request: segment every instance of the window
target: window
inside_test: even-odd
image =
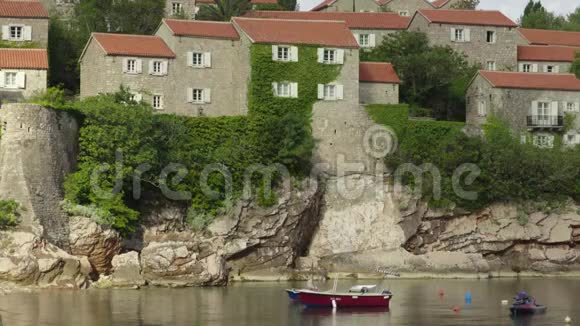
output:
[[[487,115],[487,113],[486,102],[482,100],[478,102],[478,115],[483,117]]]
[[[161,95],[153,95],[152,102],[152,107],[155,109],[159,110],[163,109],[163,100]]]
[[[522,72],[531,72],[532,70],[531,64],[523,64],[522,67]]]
[[[22,26],[10,26],[9,29],[9,39],[12,40],[19,40],[19,41],[24,39],[24,27]]]
[[[538,135],[534,135],[533,142],[535,146],[542,148],[552,148],[553,146],[554,137],[553,135],[545,134],[540,134]]]
[[[324,51],[323,60],[324,63],[336,63],[336,50],[325,49]]]
[[[18,87],[17,82],[17,73],[15,72],[5,72],[4,77],[4,87],[7,88],[16,88]]]
[[[410,16],[410,14],[408,10],[402,10],[398,11],[398,14],[401,16],[406,17]]]
[[[460,42],[464,41],[464,30],[462,29],[456,29],[455,32],[455,36],[454,40],[458,42]]]
[[[486,69],[491,71],[495,71],[496,69],[496,65],[495,61],[487,61],[486,65]]]
[[[363,47],[369,47],[370,45],[370,35],[368,34],[360,34],[359,37],[359,45]]]
[[[290,48],[285,46],[279,46],[277,50],[277,60],[282,61],[290,61]]]
[[[496,43],[496,32],[494,31],[487,31],[486,34],[486,42],[491,44]]]
[[[575,103],[569,102],[565,104],[565,111],[568,112],[580,112],[579,103]]]
[[[551,73],[553,73],[555,69],[554,66],[550,65],[547,65],[545,69],[546,69],[546,72]]]
[[[290,97],[291,88],[290,83],[286,82],[281,82],[276,84],[276,95],[279,97]]]
[[[323,95],[325,99],[336,99],[336,85],[325,85],[324,87],[324,91]]]
[[[126,62],[125,71],[128,73],[137,73],[137,60],[133,59],[127,59]]]
[[[182,8],[182,3],[177,2],[173,2],[172,5],[172,15],[174,15],[174,16],[182,14],[183,6]]]
[[[192,92],[192,102],[195,103],[202,103],[204,102],[203,97],[203,89],[193,89]]]
[[[202,67],[203,65],[203,53],[195,52],[193,52],[192,55],[192,65],[195,67]]]
[[[160,61],[153,61],[152,66],[152,74],[159,75],[161,75],[163,72],[163,63]]]

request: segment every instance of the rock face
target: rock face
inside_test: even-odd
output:
[[[115,231],[108,227],[100,225],[88,218],[82,217],[70,217],[70,246],[72,255],[87,256],[90,263],[96,272],[100,274],[107,274],[111,271],[113,257],[121,251],[122,240],[119,234]]]
[[[5,282],[20,285],[37,285],[43,287],[57,287],[78,288],[86,286],[88,281],[88,275],[90,271],[84,259],[70,255],[55,246],[40,239],[37,235],[27,232],[0,232],[0,283]]]
[[[68,218],[60,209],[59,204],[62,200],[64,192],[63,185],[65,175],[73,170],[76,160],[78,136],[78,123],[71,115],[31,104],[4,104],[0,111],[0,121],[2,121],[2,136],[0,140],[0,198],[17,200],[26,210],[22,214],[20,229],[40,235],[62,248],[68,251]]]
[[[539,212],[526,212],[514,204],[497,203],[478,212],[466,215],[419,210],[405,218],[421,221],[415,232],[404,245],[406,249],[416,254],[423,254],[437,252],[452,252],[470,254],[480,254],[490,261],[499,262],[501,268],[510,269],[514,271],[538,271],[542,272],[553,271],[580,270],[580,251],[574,246],[578,241],[577,235],[580,225],[579,207],[571,202],[567,206],[550,213]]]
[[[112,269],[111,280],[113,285],[117,287],[138,287],[146,284],[141,272],[141,265],[138,252],[133,251],[115,256],[112,261]]]

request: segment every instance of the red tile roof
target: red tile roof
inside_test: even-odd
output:
[[[407,28],[410,21],[410,17],[403,17],[395,13],[381,13],[337,12],[322,12],[312,11],[308,12],[286,11],[251,11],[246,14],[245,17],[260,18],[268,18],[298,20],[319,20],[344,21],[349,28],[354,29],[369,29],[402,30]]]
[[[286,20],[278,20],[247,18],[239,18],[233,18],[233,22],[243,30],[254,43],[277,43],[298,44],[317,45],[347,48],[359,48],[358,44],[353,35],[344,22],[328,21]]]
[[[49,13],[43,6],[40,2],[36,1],[0,1],[0,17],[6,17],[29,18],[49,18]]]
[[[536,73],[510,72],[486,71],[479,71],[479,74],[489,81],[494,87],[501,88],[537,89],[550,90],[580,91],[580,80],[575,75],[571,74]]]
[[[421,9],[416,13],[423,15],[429,22],[434,23],[448,24],[471,25],[494,26],[517,27],[518,25],[499,11],[466,10],[454,10],[432,9]]]
[[[164,19],[163,22],[170,28],[174,35],[179,36],[209,37],[212,38],[220,38],[237,40],[239,39],[239,35],[232,23],[228,22],[195,21],[191,20],[182,20]]]
[[[92,38],[97,41],[106,53],[111,56],[120,55],[143,57],[173,58],[176,56],[173,52],[159,36],[140,35],[112,34],[101,33],[93,33]]]
[[[9,49],[5,48],[0,50],[0,69],[27,69],[48,70],[48,57],[47,50],[43,49]]]
[[[392,64],[388,63],[372,62],[360,62],[359,67],[359,81],[364,82],[387,83],[400,83],[400,80]]]
[[[519,31],[522,36],[528,40],[530,44],[535,45],[555,45],[580,46],[580,32],[556,31],[552,30],[530,29],[520,28]]]
[[[571,62],[574,60],[576,51],[580,53],[580,47],[552,46],[518,46],[518,61],[542,61],[565,62]]]

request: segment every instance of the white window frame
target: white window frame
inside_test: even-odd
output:
[[[158,60],[153,60],[151,64],[151,69],[150,74],[153,75],[159,76],[164,75],[164,61]]]
[[[23,25],[19,25],[13,24],[8,26],[8,39],[11,41],[24,41],[25,39],[24,35],[25,31],[25,26]],[[17,36],[13,36],[13,29],[14,31],[18,30],[20,35],[16,37]]]
[[[486,43],[491,44],[495,44],[497,41],[497,32],[495,31],[487,30],[486,33]],[[490,34],[491,36],[491,41],[489,38]]]
[[[326,100],[336,100],[337,98],[337,85],[331,84],[326,84],[325,86],[324,84],[323,97]]]
[[[151,106],[156,110],[163,110],[163,95],[158,94],[154,94],[152,97]]]
[[[337,62],[337,50],[335,49],[324,49],[323,53],[323,57],[322,60],[324,64],[336,64]]]
[[[291,61],[291,47],[289,46],[278,46],[277,49],[276,57],[277,61],[287,62]]]
[[[455,42],[465,42],[465,30],[463,29],[455,29],[455,34],[454,38]]]
[[[496,63],[495,61],[491,60],[490,60],[486,62],[486,70],[492,71],[496,71],[497,70]]]
[[[484,117],[487,116],[487,106],[485,100],[479,100],[478,103],[478,114],[480,117]]]
[[[330,84],[318,84],[318,100],[330,101],[343,100],[344,98],[344,86],[339,84],[332,83]]]
[[[3,87],[9,89],[15,89],[19,88],[18,81],[17,82],[19,72],[15,71],[4,71],[2,77],[4,78],[3,83]],[[12,76],[10,85],[8,82],[8,75]]]
[[[553,148],[554,142],[554,135],[548,134],[535,134],[533,137],[533,144],[538,147],[541,148]]]
[[[524,72],[528,73],[532,72],[532,64],[527,63],[523,63],[525,64],[522,64],[522,72]]]
[[[192,103],[197,104],[201,104],[205,103],[203,94],[204,90],[200,88],[193,88],[192,91]]]
[[[358,37],[358,42],[361,47],[370,47],[370,34],[359,34]]]
[[[203,52],[192,52],[191,55],[192,56],[191,59],[192,66],[196,68],[202,68],[204,65],[204,56]]]
[[[409,17],[410,15],[410,11],[408,10],[399,10],[398,12],[399,16],[405,17]]]
[[[555,66],[553,65],[546,65],[545,68],[546,72],[549,73],[554,73],[555,71]]]
[[[138,60],[140,59],[134,58],[126,58],[126,60],[124,62],[124,72],[128,74],[138,74]]]
[[[575,113],[580,112],[580,102],[565,102],[564,107],[564,111],[567,112],[573,112],[571,113],[577,112]]]
[[[173,16],[180,15],[183,13],[183,4],[179,2],[172,2],[172,14]]]

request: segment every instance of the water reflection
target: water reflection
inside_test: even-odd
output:
[[[580,281],[573,279],[536,279],[534,280],[397,280],[379,286],[389,288],[395,293],[389,310],[380,309],[350,310],[338,309],[334,314],[331,309],[307,309],[299,304],[290,302],[283,290],[288,287],[299,287],[304,284],[266,283],[235,284],[229,288],[124,290],[50,291],[37,294],[18,294],[0,297],[0,313],[3,318],[3,326],[35,326],[44,325],[67,326],[104,326],[108,325],[131,326],[182,326],[209,325],[264,326],[268,325],[293,326],[377,325],[406,326],[426,325],[433,326],[477,325],[536,326],[561,324],[567,314],[574,320],[580,320],[580,307],[574,303],[580,301]],[[512,319],[507,306],[501,306],[501,300],[510,299],[523,288],[550,308],[545,315]],[[465,295],[469,291],[472,295],[471,304],[465,304]],[[439,289],[444,289],[444,296],[439,295]],[[453,309],[454,305],[460,309],[456,313]],[[341,286],[347,287],[352,284],[345,283]],[[321,286],[330,287],[329,283]]]

